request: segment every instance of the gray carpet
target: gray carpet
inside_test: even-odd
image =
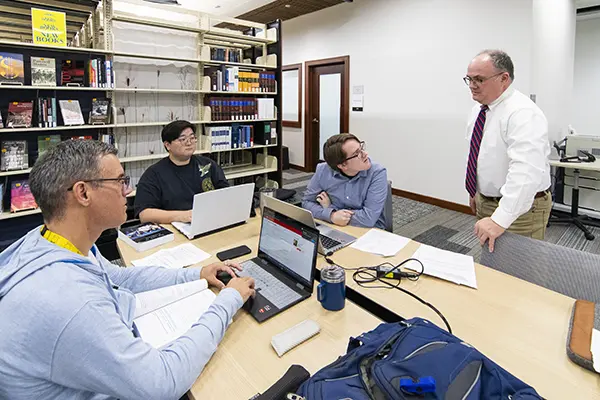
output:
[[[474,225],[477,219],[473,216],[393,195],[393,205],[394,233],[413,239],[419,242],[458,253],[472,255],[477,262],[480,257],[481,247],[473,232]],[[590,227],[590,231],[598,238],[593,241],[587,241],[581,231],[573,226],[564,224],[550,224],[546,232],[545,241],[555,244],[597,254],[600,254],[600,228]],[[296,198],[301,199],[312,174],[290,169],[283,172],[283,187],[297,190]]]

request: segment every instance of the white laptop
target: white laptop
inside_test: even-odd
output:
[[[318,229],[320,233],[318,252],[324,255],[328,255],[347,246],[355,241],[356,237],[326,225],[316,223],[310,211],[286,202],[277,199],[272,197],[265,197],[264,205],[271,209],[311,227]]]
[[[244,223],[246,222],[250,215],[252,205],[255,183],[251,183],[200,193],[195,195],[193,200],[192,223],[173,222],[172,225],[189,239],[194,239],[195,237]]]

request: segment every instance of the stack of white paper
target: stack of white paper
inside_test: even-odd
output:
[[[475,269],[474,262],[472,257],[443,250],[427,245],[421,245],[414,254],[412,258],[416,258],[424,264],[424,274],[433,276],[459,284],[477,288]],[[406,268],[421,272],[421,266],[415,262],[411,262],[407,264]]]
[[[134,321],[139,333],[144,340],[155,348],[161,348],[179,337],[192,327],[213,302],[216,296],[212,291],[207,290],[208,285],[205,279],[193,281],[136,294],[136,308],[134,316]]]
[[[410,239],[391,233],[377,229],[372,229],[355,241],[350,247],[362,251],[380,255],[387,257],[395,255],[410,242]]]
[[[594,328],[592,332],[591,349],[593,366],[596,371],[600,373],[600,330]]]
[[[187,243],[173,248],[160,250],[157,252],[147,257],[132,261],[133,266],[159,266],[176,269],[195,264],[210,258],[210,254],[203,251],[191,243]]]

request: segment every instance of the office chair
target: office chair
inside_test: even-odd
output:
[[[386,200],[384,207],[383,214],[384,216],[385,230],[389,232],[393,232],[393,211],[392,188],[392,182],[388,180],[388,188]]]
[[[587,300],[596,303],[600,302],[600,256],[506,232],[496,240],[494,252],[490,253],[487,244],[483,246],[481,257],[481,264],[576,299]]]

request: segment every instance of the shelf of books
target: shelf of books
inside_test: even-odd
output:
[[[167,156],[160,135],[162,128],[173,120],[186,120],[195,125],[198,139],[198,154],[213,158],[224,170],[227,178],[234,184],[257,180],[281,182],[281,99],[279,85],[281,81],[281,29],[279,20],[266,24],[214,16],[183,8],[137,0],[106,0],[86,3],[90,8],[89,19],[78,29],[68,28],[63,36],[45,32],[36,24],[35,9],[44,9],[43,3],[31,2],[31,36],[0,34],[0,221],[40,213],[27,185],[28,174],[38,157],[61,141],[94,139],[112,143],[119,149],[119,156],[134,188],[145,170],[151,165]],[[58,23],[69,17],[70,9],[57,6],[40,12]],[[246,28],[242,31],[222,28],[223,24]]]

